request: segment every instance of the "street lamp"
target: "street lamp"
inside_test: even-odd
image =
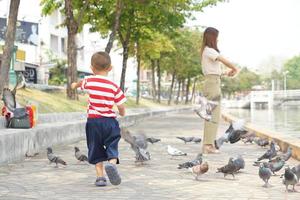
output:
[[[290,71],[285,71],[283,72],[284,78],[284,96],[286,99],[287,95],[287,75],[289,72]]]

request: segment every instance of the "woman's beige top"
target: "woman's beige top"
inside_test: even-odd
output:
[[[220,54],[214,49],[206,46],[203,51],[201,62],[202,66],[202,71],[204,75],[212,74],[215,75],[221,75],[222,73],[221,64],[217,59]]]

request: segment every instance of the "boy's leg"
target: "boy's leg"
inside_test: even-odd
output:
[[[103,164],[103,162],[100,162],[95,165],[96,172],[96,176],[99,177],[104,177]]]

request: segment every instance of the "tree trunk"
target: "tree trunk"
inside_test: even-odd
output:
[[[140,75],[141,61],[140,48],[138,40],[137,41],[136,45],[137,43],[137,83],[136,98],[136,102],[137,106],[139,104],[140,96]]]
[[[182,79],[182,85],[181,98],[181,99],[182,104],[184,99],[185,93],[185,79]]]
[[[0,67],[0,97],[2,96],[3,88],[9,86],[9,73],[10,65],[14,47],[14,44],[16,32],[16,28],[18,12],[20,1],[21,0],[11,0],[10,3],[9,15],[8,20],[8,24],[5,37],[5,42],[4,46],[2,63]]]
[[[155,76],[155,60],[151,60],[151,65],[152,79],[152,90],[153,100],[156,101],[156,91]]]
[[[158,103],[161,103],[161,70],[160,66],[160,62],[159,58],[156,62],[158,63],[156,63],[157,65],[157,70],[158,84],[158,88],[157,92],[158,100],[157,98]]]
[[[78,99],[77,91],[71,89],[71,85],[73,82],[77,82],[77,50],[76,39],[76,35],[78,31],[78,24],[76,20],[75,22],[73,11],[72,0],[65,0],[65,7],[66,23],[68,35],[67,52],[68,63],[67,74],[67,97],[70,99],[74,100]]]
[[[189,91],[191,80],[191,79],[192,78],[188,77],[186,88],[186,95],[185,104],[188,104],[189,100]]]
[[[181,86],[181,82],[183,81],[179,80],[178,81],[178,86],[177,95],[176,102],[174,103],[178,104],[179,102],[180,91],[182,90],[180,90]]]
[[[195,78],[193,83],[192,94],[191,102],[194,103],[195,102],[194,98],[195,100],[195,92],[196,86],[197,78]]]
[[[112,28],[112,31],[111,31],[107,45],[105,49],[105,53],[106,52],[109,54],[112,48],[115,37],[116,34],[119,28],[120,22],[120,18],[122,11],[122,0],[117,0],[116,4],[116,8],[115,15],[114,24]]]
[[[174,70],[172,74],[172,79],[170,88],[169,95],[168,105],[170,105],[172,101],[172,97],[174,84],[175,80],[176,71]]]

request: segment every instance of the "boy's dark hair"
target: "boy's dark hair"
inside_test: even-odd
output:
[[[97,70],[103,70],[108,69],[111,65],[111,60],[109,54],[105,52],[100,51],[95,53],[94,53],[92,57],[91,58],[91,65]]]

